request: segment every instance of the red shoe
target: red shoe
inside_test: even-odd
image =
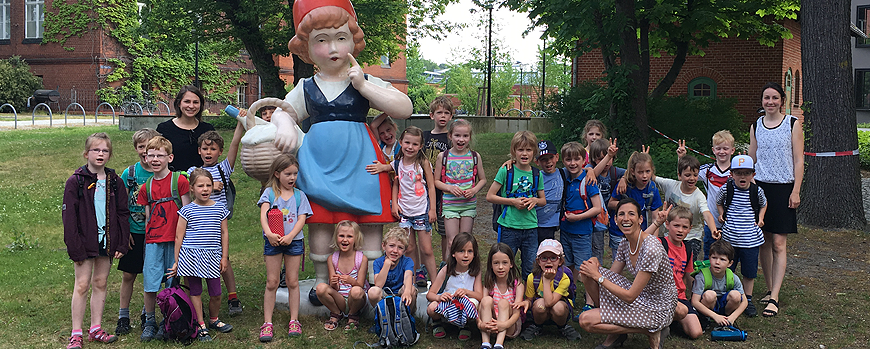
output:
[[[89,333],[89,341],[96,341],[106,343],[111,343],[117,340],[117,336],[106,333],[103,329],[97,330],[99,331]]]

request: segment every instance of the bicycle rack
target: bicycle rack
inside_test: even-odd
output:
[[[114,126],[115,122],[116,113],[113,106],[107,102],[104,102],[99,104],[95,111],[95,121],[99,112],[99,111],[102,106],[105,105],[109,107],[112,113],[112,123]]]
[[[121,109],[123,110],[127,109],[123,107],[126,105],[132,105],[138,107],[139,113],[137,114],[141,115],[145,115],[143,114],[144,112],[143,108],[139,103],[135,102],[127,102],[123,104],[122,103]]]
[[[78,108],[82,111],[83,115],[83,125],[86,125],[86,113],[82,105],[78,104],[80,103],[73,103],[69,104],[64,113],[64,117],[65,125],[67,124],[67,117],[69,109],[74,106],[78,106]],[[96,118],[96,114],[95,117],[95,123],[97,122]]]
[[[171,115],[172,113],[170,108],[168,104],[162,101],[158,101],[160,102],[157,102],[158,106],[158,115],[161,115],[159,106],[162,105],[166,107],[167,115]]]
[[[50,107],[45,103],[39,103],[33,108],[32,115],[32,126],[35,126],[35,113],[37,109],[41,106],[43,106],[47,109],[49,114],[50,122],[49,126],[51,127],[53,124],[53,115]]]
[[[12,104],[6,103],[2,105],[0,105],[0,110],[1,112],[4,107],[8,106],[12,109],[14,116],[14,129],[17,129],[17,125],[18,117],[17,112]]]

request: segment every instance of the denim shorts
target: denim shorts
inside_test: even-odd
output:
[[[579,234],[571,234],[563,231],[560,235],[560,241],[563,247],[566,261],[565,260],[565,265],[569,267],[577,267],[585,261],[592,257],[592,238],[591,234],[587,234],[583,235]]]
[[[161,283],[165,281],[168,286],[171,279],[164,280],[168,268],[171,268],[175,262],[174,250],[175,242],[163,242],[161,243],[149,243],[145,244],[145,258],[143,268],[143,280],[144,292],[159,292]]]
[[[268,238],[264,237],[265,242],[264,245],[264,255],[268,256],[272,256],[282,254],[286,255],[295,256],[302,255],[304,252],[304,239],[293,240],[290,245],[285,245],[273,246],[269,243]]]
[[[759,247],[747,248],[741,248],[735,247],[735,258],[730,268],[734,273],[739,262],[741,266],[741,273],[744,278],[754,279],[757,277],[757,273],[759,257]]]
[[[406,216],[400,213],[400,218],[399,227],[406,229],[410,228],[417,231],[431,231],[432,227],[429,218],[428,213],[423,213],[425,214],[414,216]]]

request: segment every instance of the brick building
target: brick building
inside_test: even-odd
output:
[[[44,15],[45,8],[49,8],[52,0],[0,0],[0,58],[20,56],[29,64],[33,73],[42,78],[44,88],[59,90],[61,98],[59,102],[51,105],[52,109],[63,111],[71,102],[81,103],[88,113],[93,113],[100,102],[94,93],[100,88],[119,86],[120,82],[108,83],[105,78],[112,72],[113,67],[107,59],[114,58],[130,61],[127,51],[101,28],[90,31],[81,37],[70,37],[64,46],[75,47],[73,51],[66,50],[57,43],[42,44]],[[406,65],[403,55],[392,63],[382,56],[382,64],[364,67],[364,71],[392,83],[399,90],[407,93]],[[242,74],[243,83],[235,87],[236,104],[246,106],[262,96],[257,73]],[[289,83],[293,81],[292,57],[276,57],[276,63],[280,68],[281,78]],[[223,65],[222,69],[232,70],[247,69],[254,71],[254,67],[248,56],[242,53],[240,62],[233,62]],[[207,102],[207,107],[213,112],[222,109],[223,105]],[[176,91],[163,91],[170,100]]]
[[[743,115],[745,122],[753,122],[759,115],[757,111],[761,106],[761,87],[767,82],[771,81],[780,83],[786,91],[787,101],[783,103],[785,113],[801,117],[801,61],[800,24],[792,20],[786,20],[781,23],[792,33],[793,37],[776,43],[773,47],[763,46],[753,39],[723,38],[721,42],[712,44],[704,50],[706,54],[702,56],[688,56],[684,65],[676,80],[667,93],[672,96],[685,95],[692,97],[714,96],[736,98],[738,112]],[[572,70],[572,83],[599,78],[604,70],[604,66],[600,49],[574,59]],[[674,58],[663,53],[661,57],[650,57],[650,91],[655,88],[656,84],[665,76]]]

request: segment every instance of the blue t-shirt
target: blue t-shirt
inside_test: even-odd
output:
[[[304,214],[310,217],[313,213],[306,195],[300,190],[296,191],[301,195],[299,208],[296,204],[296,198],[292,196],[287,200],[284,200],[279,194],[274,196],[275,202],[270,202],[270,195],[272,195],[272,187],[266,187],[257,203],[258,207],[265,203],[270,203],[271,206],[276,206],[282,211],[284,218],[284,229],[285,233],[291,232],[297,221],[297,217]],[[294,237],[294,241],[303,239],[305,234],[301,231]]]
[[[197,249],[218,250],[222,248],[221,241],[221,222],[228,218],[229,212],[225,206],[216,202],[209,206],[204,206],[191,202],[181,208],[178,212],[179,216],[187,221],[187,225],[184,238],[181,247]]]
[[[106,178],[101,180],[97,180],[96,184],[96,188],[94,196],[94,200],[95,212],[98,230],[98,240],[102,248],[107,248],[107,242],[105,237],[106,229],[105,230],[106,222],[107,207],[106,204]]]
[[[586,175],[586,171],[581,171],[578,177],[569,181],[566,190],[566,212],[591,209],[593,207],[592,200],[600,200],[598,186],[586,183],[586,191],[587,199],[583,200],[580,195],[580,186]],[[593,225],[593,219],[589,218],[578,221],[571,222],[567,220],[561,221],[560,230],[570,234],[587,235],[592,233]],[[567,172],[566,175],[571,176]]]
[[[142,167],[140,162],[136,162],[134,166],[135,183],[137,184],[137,189],[134,191],[132,186],[128,186],[129,172],[129,167],[124,170],[121,176],[121,180],[126,188],[130,202],[128,206],[131,214],[129,219],[130,227],[130,232],[134,234],[145,234],[145,224],[146,224],[144,216],[145,210],[145,206],[136,204],[139,193],[142,186],[153,174],[152,172],[146,170]]]
[[[626,197],[634,198],[642,208],[640,214],[642,219],[641,224],[641,229],[646,230],[649,219],[648,215],[650,211],[658,210],[663,204],[658,189],[654,181],[650,181],[646,187],[640,190],[632,185],[628,185],[625,195],[621,195],[614,191],[612,192],[611,197],[618,201]],[[616,212],[612,213],[610,219],[610,233],[616,235],[621,236],[624,234],[619,230],[615,220]]]
[[[405,271],[414,271],[414,264],[412,260],[405,256],[401,256],[394,267],[388,271],[387,277],[383,288],[390,288],[393,292],[397,292],[402,288]],[[386,256],[382,256],[373,261],[373,266],[374,274],[379,274],[384,265]]]
[[[538,223],[539,227],[555,227],[559,226],[559,213],[561,200],[564,184],[558,168],[554,173],[551,174],[541,171],[542,180],[546,201],[546,205],[542,207],[536,207]]]

